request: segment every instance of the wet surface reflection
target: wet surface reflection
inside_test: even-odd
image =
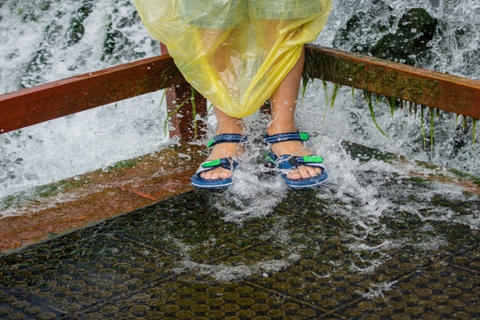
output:
[[[471,216],[479,205],[478,198],[453,199],[447,194],[425,197],[435,184],[418,179],[387,179],[383,177],[384,185],[379,187],[383,196],[391,199],[390,206],[383,209],[381,217],[371,219],[359,210],[367,204],[336,199],[331,185],[322,191],[290,191],[278,205],[262,217],[233,222],[225,221],[225,207],[222,212],[214,208],[222,194],[193,191],[149,207],[66,235],[0,258],[0,317],[9,319],[34,318],[42,319],[65,318],[130,319],[136,317],[155,319],[215,319],[229,317],[233,319],[273,319],[360,318],[364,316],[386,319],[425,317],[436,319],[461,315],[465,318],[480,316],[480,234],[459,219],[462,215]],[[360,173],[366,185],[382,172],[366,171]],[[407,211],[404,206],[414,201],[417,205],[417,214]],[[444,207],[450,208],[451,220],[445,217]]]

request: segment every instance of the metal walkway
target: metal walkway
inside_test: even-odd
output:
[[[223,220],[225,213],[219,212],[214,205],[221,196],[198,191],[189,192],[148,207],[65,235],[0,258],[0,319],[15,319],[250,319],[471,319],[480,318],[480,232],[469,227],[460,219],[479,216],[480,198],[472,196],[456,200],[441,192],[430,197],[423,196],[436,189],[438,182],[405,177],[397,179],[386,179],[380,190],[392,197],[392,210],[370,225],[372,232],[367,232],[347,214],[355,215],[355,208],[364,204],[343,202],[328,193],[321,197],[313,191],[292,191],[266,217],[249,219],[240,224]],[[425,209],[417,215],[407,214],[402,207],[413,202]],[[365,187],[383,172],[363,171]],[[447,208],[455,217],[442,217],[442,208]]]

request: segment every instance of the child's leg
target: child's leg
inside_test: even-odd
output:
[[[229,133],[238,134],[243,134],[243,124],[242,120],[228,116],[219,109],[215,107],[214,108],[218,124],[216,135]],[[241,155],[244,151],[243,147],[236,143],[220,143],[222,144],[215,145],[210,155],[207,160],[211,160],[229,157],[235,157]],[[229,170],[220,167],[203,173],[200,176],[205,179],[226,179],[232,176],[232,172]]]
[[[223,45],[228,36],[233,30],[217,30],[204,28],[202,36],[203,44],[207,50],[213,50],[208,55],[208,59],[211,66],[215,67],[217,72],[223,72],[227,67],[230,59],[228,46]],[[216,135],[229,133],[238,134],[243,134],[243,122],[239,119],[228,116],[218,108],[214,107],[218,125]],[[244,152],[243,148],[236,143],[221,143],[213,147],[212,151],[207,160],[213,160],[221,158],[234,157],[241,155]],[[200,174],[201,178],[210,180],[219,179],[226,179],[232,176],[232,171],[219,167],[217,168]]]
[[[272,121],[266,132],[270,135],[281,133],[293,132],[297,131],[294,121],[295,111],[299,89],[305,58],[305,51],[303,50],[302,55],[293,69],[284,79],[271,97],[272,113]],[[312,153],[305,149],[302,142],[298,141],[288,141],[286,142],[276,143],[272,145],[272,151],[277,155],[282,155],[286,154],[298,156],[310,155]],[[305,166],[301,166],[297,170],[293,170],[286,176],[291,179],[297,179],[313,177],[321,173],[321,169]]]
[[[214,66],[217,72],[223,72],[227,67],[230,62],[230,52],[229,48],[225,43],[225,42],[233,31],[233,29],[229,30],[217,30],[204,28],[201,29],[202,33],[202,45],[204,46],[208,62],[210,66]]]

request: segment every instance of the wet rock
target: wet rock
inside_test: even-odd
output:
[[[425,56],[429,50],[428,44],[433,38],[438,25],[438,20],[433,18],[425,9],[419,8],[415,8],[408,11],[401,19],[398,25],[398,28],[395,34],[390,33],[385,36],[373,47],[371,52],[373,56],[385,59],[392,60],[412,65],[414,65],[418,55]]]
[[[385,1],[373,1],[372,5],[364,11],[353,15],[343,28],[338,32],[333,43],[334,46],[354,52],[371,55],[380,58],[408,64],[415,65],[417,61],[427,58],[430,50],[428,44],[433,38],[439,24],[438,20],[434,18],[423,8],[412,8],[403,15],[398,23],[398,27],[394,28],[396,19],[393,15],[393,10]],[[376,36],[384,34],[377,42]],[[388,32],[393,29],[395,32]]]
[[[77,10],[76,14],[72,19],[70,24],[69,35],[69,40],[68,44],[71,45],[79,42],[83,36],[85,31],[84,21],[89,15],[92,11],[93,1],[89,0],[84,2],[81,7]]]
[[[51,0],[42,0],[38,5],[38,6],[41,10],[46,11],[50,9],[51,5]],[[0,6],[1,8],[1,4]]]
[[[140,19],[137,12],[135,12],[132,17],[124,17],[117,23],[112,22],[112,16],[108,17],[111,21],[107,27],[107,33],[104,41],[101,60],[104,61],[104,60],[113,59],[117,62],[120,58],[119,52],[120,52],[126,48],[131,48],[133,44],[119,29],[131,26],[138,22],[139,18]],[[134,53],[137,59],[143,58],[144,54],[138,53],[140,54]]]
[[[373,44],[362,40],[371,38],[374,35],[384,33],[394,26],[394,17],[390,14],[393,10],[384,0],[374,0],[370,6],[352,16],[347,22],[344,28],[340,29],[335,38],[333,43],[334,47],[345,49],[349,51],[360,53],[367,53],[371,51]],[[380,17],[390,17],[386,20],[378,19]],[[368,25],[368,29],[364,27]]]

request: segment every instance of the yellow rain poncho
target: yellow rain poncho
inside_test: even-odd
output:
[[[331,7],[331,0],[135,0],[138,11],[144,24],[152,36],[166,45],[177,66],[188,82],[209,100],[214,105],[230,116],[241,118],[252,114],[269,98],[286,75],[292,70],[299,58],[304,44],[315,39],[326,23]]]

